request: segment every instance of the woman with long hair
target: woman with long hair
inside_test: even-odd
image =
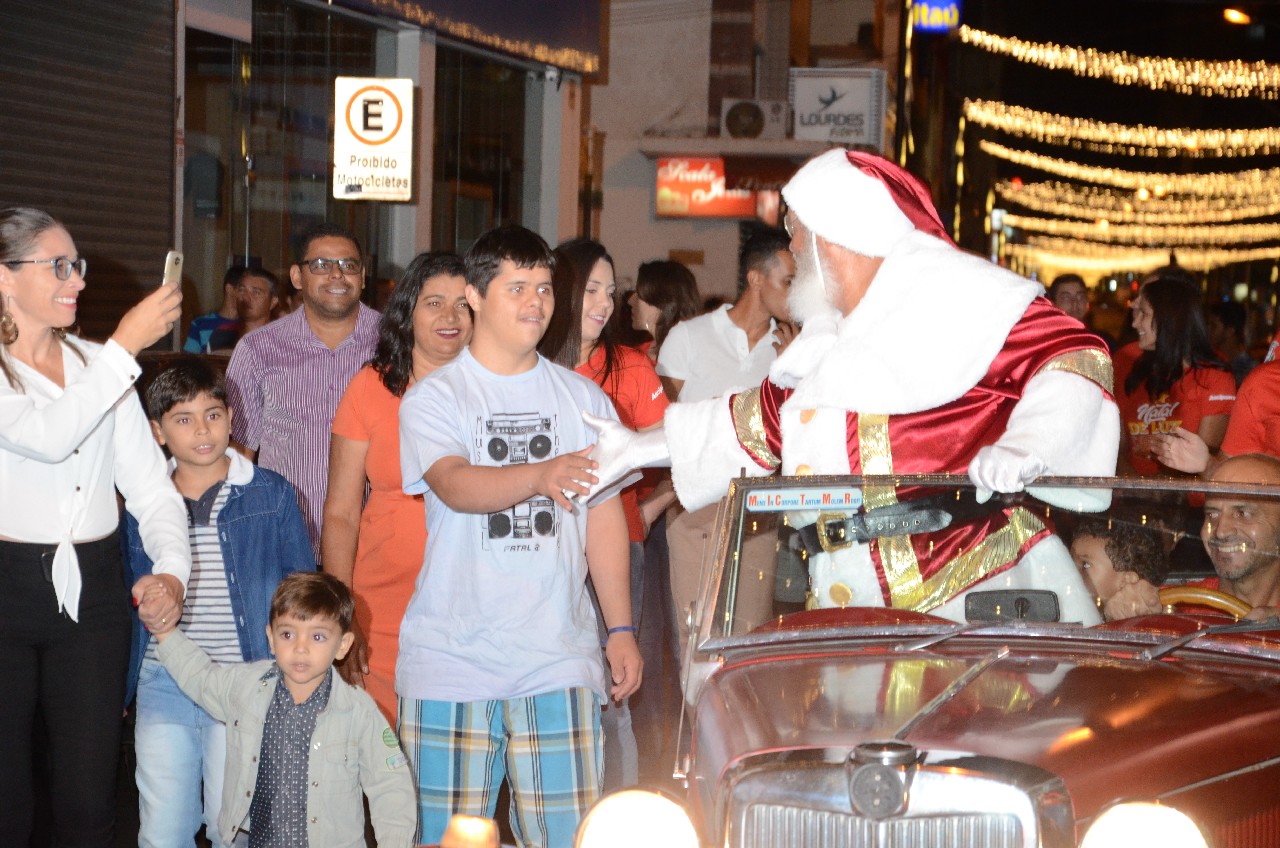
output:
[[[648,430],[660,424],[668,402],[652,363],[643,353],[618,343],[612,318],[616,307],[616,284],[612,259],[599,242],[577,238],[556,247],[553,279],[556,307],[538,350],[543,356],[596,382],[612,400],[620,421],[631,430]],[[631,553],[631,598],[634,623],[639,629],[644,588],[644,563],[643,544],[650,525],[674,496],[660,492],[640,500],[640,483],[622,490],[621,499],[627,519]],[[613,723],[614,733],[606,732],[606,791],[638,782],[637,751],[626,704],[605,711],[605,721]],[[622,743],[621,749],[609,741],[611,736]]]
[[[1160,474],[1161,466],[1153,455],[1154,437],[1173,432],[1180,427],[1196,434],[1214,451],[1222,442],[1235,394],[1235,382],[1227,364],[1214,351],[1209,341],[1199,286],[1183,269],[1171,266],[1157,270],[1145,280],[1132,306],[1132,323],[1138,335],[1137,345],[1141,352],[1128,369],[1117,375],[1117,400],[1122,415],[1121,464],[1140,477]]]
[[[452,359],[469,343],[472,327],[471,313],[464,297],[463,260],[451,253],[433,252],[416,256],[394,289],[382,314],[374,358],[352,379],[340,403],[333,423],[328,487],[321,544],[322,568],[350,586],[356,599],[355,644],[340,669],[345,679],[366,689],[392,724],[396,722],[397,700],[394,685],[399,629],[422,564],[426,538],[425,515],[421,496],[404,495],[401,484],[398,411],[406,389]]]
[[[640,348],[652,362],[656,362],[658,353],[670,329],[681,321],[696,316],[701,310],[695,277],[686,266],[676,260],[655,260],[640,264],[636,286],[629,298],[633,327],[650,335],[654,341]]]
[[[0,828],[5,844],[27,845],[33,818],[32,769],[37,758],[47,764],[55,844],[110,847],[113,843],[116,779],[132,621],[122,570],[117,490],[138,522],[143,544],[155,566],[132,587],[144,624],[176,622],[191,566],[186,513],[132,385],[142,371],[135,358],[141,351],[167,335],[180,316],[181,294],[178,286],[160,286],[127,312],[105,345],[90,343],[71,334],[88,266],[65,227],[45,212],[28,208],[0,209],[0,491],[0,630],[7,656],[4,697],[0,699]]]

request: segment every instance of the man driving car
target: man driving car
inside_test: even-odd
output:
[[[1217,576],[1187,584],[1217,590],[1239,598],[1253,607],[1247,618],[1261,621],[1280,615],[1280,502],[1246,498],[1238,495],[1207,494],[1205,505],[1205,520],[1201,530],[1201,537]],[[1262,454],[1247,454],[1227,459],[1216,467],[1209,478],[1214,481],[1250,484],[1280,484],[1280,459]],[[1111,619],[1157,613],[1162,609],[1155,587],[1134,584],[1122,588],[1105,605],[1106,618]]]

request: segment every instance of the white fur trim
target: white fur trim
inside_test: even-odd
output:
[[[846,317],[823,316],[807,321],[800,335],[777,359],[769,373],[776,384],[797,389],[791,401],[806,407],[830,406],[862,412],[902,414],[936,408],[962,396],[986,374],[1011,329],[1044,287],[924,233],[913,231],[887,256],[859,305]]]
[[[844,149],[835,148],[812,159],[800,168],[782,190],[783,196],[805,227],[829,242],[869,257],[885,257],[899,240],[916,228],[897,205],[889,191],[881,181],[850,164]]]
[[[759,466],[738,442],[729,404],[729,396],[695,402],[670,404],[665,415],[663,427],[671,457],[673,484],[680,502],[689,510],[699,509],[724,497],[731,480],[739,476],[745,468],[746,476],[765,476],[773,472]]]

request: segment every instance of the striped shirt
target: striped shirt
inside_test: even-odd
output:
[[[217,519],[228,499],[229,488],[221,480],[198,500],[184,498],[189,516],[189,536],[192,558],[192,572],[187,587],[179,628],[217,663],[238,663],[244,660],[232,608],[222,551],[218,536]],[[156,640],[149,641],[146,653],[147,658],[156,660]]]
[[[235,348],[227,372],[228,400],[233,411],[232,436],[239,444],[258,452],[258,464],[283,475],[295,488],[308,532],[318,556],[328,472],[330,433],[337,406],[351,377],[373,357],[380,314],[360,303],[353,332],[332,351],[312,332],[303,308],[246,335]]]

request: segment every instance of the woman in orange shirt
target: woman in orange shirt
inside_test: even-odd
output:
[[[423,499],[402,493],[398,417],[400,401],[408,387],[453,359],[469,343],[472,327],[471,312],[465,301],[462,259],[453,254],[434,252],[416,256],[395,288],[382,315],[375,357],[352,379],[340,403],[333,424],[328,488],[321,545],[322,568],[352,588],[356,601],[355,644],[340,669],[345,680],[366,689],[394,727],[396,717],[395,669],[400,624],[423,563],[426,535]],[[366,480],[370,494],[365,502]]]

